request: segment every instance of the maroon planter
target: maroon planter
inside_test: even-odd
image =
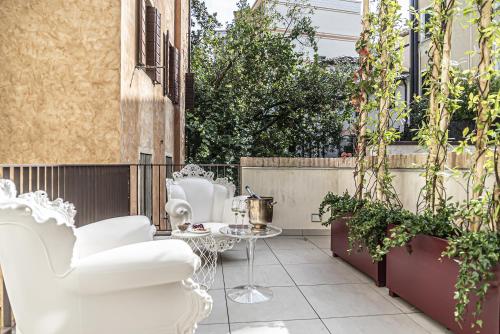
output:
[[[348,230],[347,221],[352,217],[345,217],[335,220],[331,225],[331,249],[334,257],[338,256],[373,279],[377,286],[381,287],[386,285],[386,263],[385,259],[379,262],[374,263],[368,252],[364,249],[361,251],[354,251],[349,254],[348,251],[349,247],[348,240]]]
[[[476,298],[472,298],[468,313],[465,318],[462,328],[455,322],[454,317],[455,300],[453,299],[458,272],[458,265],[454,260],[444,257],[440,260],[441,254],[448,244],[446,240],[424,235],[419,235],[412,240],[408,247],[394,248],[387,256],[387,285],[391,295],[398,295],[455,333],[460,334],[471,334],[476,333],[476,329],[471,329],[472,319],[472,311],[475,307]],[[499,289],[500,265],[495,268],[496,280],[488,292],[483,305],[483,310],[480,317],[483,321],[483,327],[479,332],[486,334],[499,334],[500,322],[499,318],[500,312],[500,293]]]

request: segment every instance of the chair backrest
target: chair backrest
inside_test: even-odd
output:
[[[60,280],[71,270],[71,261],[75,239],[73,223],[75,212],[72,205],[59,199],[55,201],[49,201],[45,192],[38,192],[26,194],[16,197],[15,185],[10,180],[0,180],[0,264],[7,289],[19,329],[26,333],[34,333],[41,328],[48,329],[55,333],[60,332],[71,320],[75,313],[72,309],[76,304],[72,296],[61,288]],[[48,319],[52,319],[53,324],[45,323]]]
[[[222,222],[226,200],[233,197],[235,192],[235,186],[226,178],[219,178],[215,180],[212,172],[203,170],[202,168],[196,165],[191,164],[185,166],[181,171],[173,173],[173,179],[167,179],[167,191],[169,199],[182,199],[187,201],[191,206],[193,210],[192,215],[192,223],[215,222]]]

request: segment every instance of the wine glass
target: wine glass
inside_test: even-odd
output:
[[[241,217],[241,223],[242,227],[243,227],[245,215],[246,215],[248,207],[247,205],[247,201],[245,200],[241,200],[238,207],[238,212],[240,213]]]
[[[239,211],[239,208],[241,200],[237,198],[234,198],[232,202],[231,209],[235,216],[235,225],[237,225],[237,219]]]

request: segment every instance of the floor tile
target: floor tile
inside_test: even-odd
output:
[[[322,322],[318,318],[313,320],[304,320],[282,321],[266,322],[244,323],[231,324],[231,333],[234,334],[305,334],[303,333],[312,334],[329,334],[328,330]]]
[[[284,265],[286,270],[297,285],[309,285],[328,284],[351,283],[362,283],[362,281],[353,274],[351,270],[343,265],[331,260],[331,263],[315,264],[298,264]]]
[[[376,334],[427,334],[426,330],[413,321],[406,315],[382,315],[380,316],[355,317],[322,319],[332,334],[367,334],[365,333]]]
[[[419,310],[404,300],[398,297],[391,297],[389,294],[389,289],[386,287],[378,287],[374,285],[370,286],[385,298],[388,300],[405,313],[412,313],[419,312]]]
[[[310,264],[331,263],[332,259],[318,248],[312,249],[278,249],[274,251],[280,262],[285,265],[288,264]]]
[[[245,240],[241,240],[240,242],[235,244],[233,248],[227,251],[246,251],[247,242]],[[257,240],[255,247],[256,250],[269,250],[269,248],[265,241],[263,240]]]
[[[278,286],[295,286],[293,281],[282,266],[278,264],[279,265],[262,265],[254,266],[254,284],[271,287]],[[224,275],[226,286],[226,288],[229,288],[247,284],[248,280],[247,267],[235,266],[226,266],[224,269]]]
[[[313,243],[315,245],[319,248],[324,249],[330,249],[331,239],[331,237],[329,236],[306,236],[306,239]]]
[[[273,299],[267,302],[254,304],[242,304],[236,303],[228,299],[229,318],[231,323],[238,322],[274,321],[279,320],[313,319],[318,317],[317,316],[297,287],[273,287],[272,290],[274,294]]]
[[[210,324],[206,325],[199,325],[196,331],[194,332],[197,334],[230,334],[229,328],[229,324]]]
[[[227,324],[228,322],[226,302],[225,295],[225,290],[209,290],[209,294],[213,299],[213,306],[212,311],[208,318],[202,321],[201,324]]]
[[[402,313],[399,309],[375,291],[367,284],[338,284],[334,285],[300,286],[300,288],[304,295],[314,308],[321,318],[357,316],[393,314]]]
[[[411,314],[408,314],[408,318],[409,317],[418,324],[432,334],[452,334],[452,332],[447,329],[442,325],[424,314],[420,313],[415,313]]]
[[[282,237],[278,237],[266,239],[266,242],[269,247],[274,250],[283,249],[297,250],[298,249],[312,249],[317,248],[316,245],[302,237],[298,236],[290,237],[284,236]]]
[[[222,259],[224,267],[232,265],[247,266],[247,255],[246,251],[229,251],[222,253]],[[279,262],[271,250],[256,250],[254,256],[254,263],[257,267],[257,265],[264,265],[279,264]]]
[[[211,289],[215,290],[216,289],[224,289],[224,288],[223,269],[221,265],[218,264],[216,270],[216,272],[213,284],[212,285]]]

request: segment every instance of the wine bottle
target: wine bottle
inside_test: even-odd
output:
[[[252,191],[250,187],[248,186],[249,185],[245,186],[246,191],[249,193],[251,199],[252,198],[261,199],[261,197]]]

